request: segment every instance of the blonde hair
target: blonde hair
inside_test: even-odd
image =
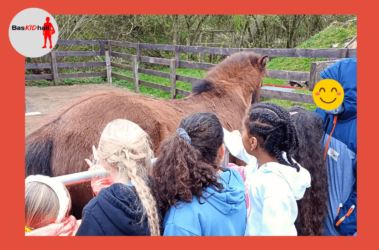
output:
[[[59,202],[58,197],[52,188],[45,184],[40,182],[31,182],[25,184],[25,225],[31,229],[35,229],[43,227],[55,222],[58,216],[60,206]],[[71,201],[70,199],[70,204],[66,214],[70,211]],[[67,193],[68,195],[68,190],[64,187]]]
[[[147,133],[136,124],[130,121],[122,119],[117,119],[108,124],[102,133],[97,151],[100,161],[112,168],[116,168],[119,177],[131,182],[134,186],[142,204],[143,214],[141,222],[147,214],[151,236],[152,235],[158,236],[160,235],[158,214],[157,213],[156,202],[152,195],[150,190],[145,181],[148,177],[152,166],[151,161],[153,157],[153,152],[151,149],[151,140]]]

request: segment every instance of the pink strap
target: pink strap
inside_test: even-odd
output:
[[[245,173],[244,172],[245,168],[244,167],[240,167],[232,163],[229,163],[228,167],[232,169],[237,170],[240,174],[244,182],[246,181]]]

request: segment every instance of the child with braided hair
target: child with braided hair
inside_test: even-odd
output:
[[[100,163],[110,174],[114,182],[111,186],[101,189],[97,196],[90,201],[83,210],[83,216],[82,223],[77,233],[77,236],[145,236],[150,235],[159,236],[161,231],[159,225],[159,215],[156,207],[156,203],[151,193],[152,180],[149,176],[153,154],[151,147],[151,141],[147,133],[141,129],[138,125],[130,121],[122,119],[118,119],[109,123],[105,128],[100,138],[99,146],[97,152]]]
[[[243,122],[244,126],[243,133],[241,138],[224,129],[226,145],[231,153],[238,158],[249,163],[245,172],[246,178],[246,191],[247,222],[245,235],[291,235],[296,236],[297,232],[294,224],[297,217],[298,210],[296,201],[302,198],[305,192],[306,188],[310,187],[311,178],[309,172],[292,159],[293,153],[299,148],[299,143],[295,127],[291,120],[290,113],[282,107],[269,103],[258,103],[251,106]]]

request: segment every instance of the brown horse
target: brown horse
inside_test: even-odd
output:
[[[206,77],[192,86],[192,93],[184,99],[162,99],[152,98],[131,93],[130,94],[106,91],[98,92],[87,95],[61,109],[49,118],[38,128],[29,134],[26,138],[25,167],[26,176],[34,174],[40,174],[52,176],[64,175],[87,170],[88,167],[84,160],[92,155],[92,145],[97,146],[102,132],[106,125],[112,120],[121,118],[129,120],[137,124],[149,134],[153,142],[155,155],[158,156],[161,142],[177,129],[181,119],[193,113],[202,112],[211,112],[216,114],[225,128],[229,130],[240,129],[241,121],[245,113],[251,104],[260,100],[260,89],[262,82],[262,77],[266,76],[266,58],[252,52],[250,53],[238,53],[229,57],[207,72]],[[83,208],[93,196],[91,186],[87,183],[70,186],[69,190],[71,195],[74,215],[79,218]]]

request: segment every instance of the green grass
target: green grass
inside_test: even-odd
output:
[[[344,43],[348,41],[347,38],[356,35],[357,31],[357,27],[353,25],[347,28],[336,26],[331,27],[317,34],[295,48],[332,48],[332,44],[339,43],[339,47],[342,47]],[[268,69],[275,70],[304,71],[309,72],[312,62],[327,60],[324,58],[273,58],[267,65]],[[318,107],[315,105],[295,102],[277,99],[261,98],[262,102],[267,102],[274,103],[288,109],[292,107],[299,106],[305,109],[312,111]],[[95,77],[93,78],[69,79],[61,79],[59,84],[66,85],[107,83],[106,77]],[[170,99],[170,93],[156,89],[140,85],[140,94],[160,98]],[[147,81],[167,86],[170,86],[170,80],[165,78],[158,77],[139,73],[139,80]],[[179,68],[176,74],[196,78],[203,78],[207,71],[194,69],[185,69]],[[169,73],[170,69],[166,66],[157,65],[153,65],[146,63],[139,63],[140,68],[147,68]],[[134,90],[134,83],[112,77],[112,82],[118,85],[129,89]],[[42,87],[49,86],[53,86],[53,81],[27,81],[26,86],[38,86]],[[264,78],[263,84],[283,85],[287,80]],[[177,81],[177,88],[190,91],[193,84]],[[114,72],[131,77],[133,72],[116,68],[112,68]],[[296,89],[294,93],[312,94],[312,92],[307,90]],[[60,70],[60,73],[78,73],[71,70]],[[77,57],[69,57],[66,62],[74,62]],[[121,49],[115,48],[114,51],[125,52]],[[130,63],[130,60],[125,60],[126,63]],[[95,45],[95,51],[99,49]],[[183,96],[178,96],[178,98],[183,98]],[[80,51],[79,48],[75,51]]]
[[[89,78],[72,78],[60,79],[59,81],[59,85],[75,85],[94,84],[99,84],[108,82],[106,77],[91,77]],[[31,81],[27,81],[25,82],[25,86],[32,86],[43,87],[54,86],[54,85],[53,81],[41,80],[35,80]],[[63,72],[66,73],[78,73],[72,70],[67,70]],[[82,73],[93,73],[93,71],[86,71]]]
[[[295,48],[310,49],[327,49],[332,48],[333,44],[339,43],[338,48],[343,46],[349,40],[346,38],[355,36],[357,33],[357,26],[353,25],[347,28],[337,26],[333,26],[329,28],[322,31],[309,39],[305,42]],[[267,69],[276,70],[298,71],[302,71],[309,72],[312,62],[321,61],[326,61],[326,58],[289,58],[279,57],[271,60],[267,65]],[[301,104],[293,102],[276,99],[271,99],[265,98],[264,102],[270,102],[275,103],[282,106],[286,108],[296,106],[300,106],[305,109],[313,111],[318,106],[309,104]],[[269,78],[263,78],[263,84],[284,85],[287,81],[285,80]],[[293,92],[297,93],[312,94],[312,92],[307,90],[302,90],[298,89]]]
[[[159,98],[164,98],[168,99],[171,98],[171,93],[152,88],[140,85],[140,93],[143,94],[153,96]],[[139,73],[139,79],[145,81],[155,83],[166,86],[170,86],[170,80],[168,79],[150,75]],[[203,78],[206,72],[206,71],[202,70],[190,69],[177,69],[176,74],[196,78]],[[125,80],[121,80],[113,77],[112,82],[116,84],[133,90],[135,85],[131,82]],[[177,88],[184,90],[191,91],[192,84],[184,82],[176,81]],[[115,68],[111,69],[116,73],[118,73],[130,77],[134,76],[131,71],[129,71]],[[168,73],[171,71],[168,68],[160,70],[160,71]],[[180,95],[177,95],[177,99],[184,98],[184,97]]]
[[[338,48],[343,46],[348,40],[346,38],[354,36],[357,34],[357,26],[352,26],[345,28],[337,26],[334,26],[326,29],[312,37],[305,42],[295,48],[302,49],[331,49],[334,44],[339,43]],[[325,58],[275,58],[270,61],[267,65],[267,69],[278,70],[299,71],[303,71],[310,72],[311,62],[321,61],[325,61]]]
[[[314,111],[317,107],[316,105],[304,103],[288,101],[279,99],[267,98],[261,97],[261,102],[272,103],[276,104],[285,108],[285,109],[289,109],[295,107],[300,107],[307,110]]]
[[[356,35],[357,27],[353,26],[346,28],[335,26],[325,30],[317,34],[302,44],[295,48],[332,48],[333,44],[338,43],[340,48],[346,41],[347,37]],[[325,61],[325,58],[273,58],[267,65],[267,69],[277,70],[300,71],[310,72],[310,67],[312,62],[321,61]],[[313,111],[318,107],[312,104],[308,104],[276,99],[262,98],[263,102],[275,103],[288,109],[292,107],[299,106],[305,109]],[[170,98],[170,93],[143,86],[140,86],[140,92],[144,94],[149,94],[156,97],[163,98]],[[177,69],[177,74],[197,78],[201,78],[205,75],[206,71],[191,69]],[[168,86],[170,85],[169,79],[162,78],[143,74],[139,74],[140,79]],[[269,78],[263,78],[263,84],[283,85],[287,80]],[[177,88],[190,91],[192,84],[177,81]],[[116,79],[114,83],[133,89],[133,83]],[[312,94],[312,91],[297,89],[294,93]],[[120,70],[117,72],[131,77],[132,73],[130,71]],[[169,72],[168,68],[164,69],[161,69],[162,72]],[[180,95],[178,98],[182,98]]]
[[[306,89],[296,89],[292,92],[297,93],[299,93],[312,95],[312,91],[310,91]]]

